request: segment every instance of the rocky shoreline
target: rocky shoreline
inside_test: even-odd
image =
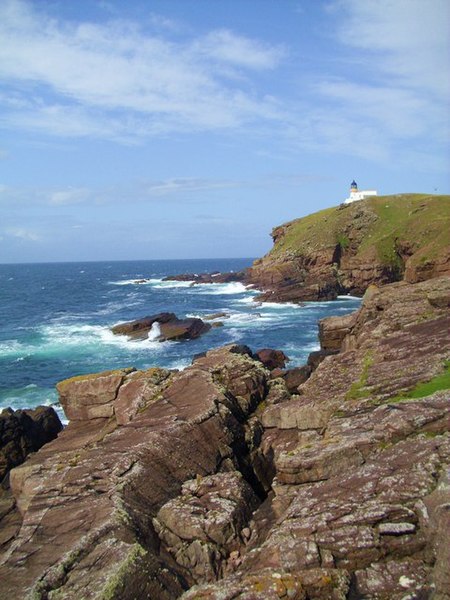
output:
[[[287,355],[276,349],[230,345],[198,355],[185,370],[126,368],[70,378],[57,384],[60,401],[70,422],[63,431],[51,408],[3,413],[0,417],[1,448],[0,529],[0,597],[34,600],[90,599],[103,600],[266,600],[363,600],[450,599],[450,274],[450,244],[445,211],[434,197],[407,195],[394,207],[394,197],[378,198],[328,210],[274,229],[274,249],[244,273],[183,274],[168,279],[204,284],[238,281],[264,290],[258,300],[293,301],[331,299],[344,292],[364,296],[360,309],[351,315],[319,321],[320,350],[312,353],[304,366],[290,369]],[[228,316],[221,312],[204,319],[178,319],[173,313],[160,313],[114,327],[112,332],[133,339],[178,340],[198,337]]]
[[[403,282],[367,290],[361,309],[351,316],[326,319],[320,323],[322,355],[312,359],[303,383],[287,388],[288,369],[239,345],[209,351],[181,373],[154,368],[147,371],[123,370],[73,378],[58,385],[60,399],[71,422],[59,436],[10,472],[10,497],[15,506],[8,514],[10,538],[3,544],[0,597],[153,599],[198,598],[320,598],[449,598],[450,483],[447,476],[450,460],[450,407],[448,387],[450,280],[446,276],[410,285]]]

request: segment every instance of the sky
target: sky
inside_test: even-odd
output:
[[[0,0],[0,263],[107,260],[245,257],[259,257],[271,248],[270,229],[282,223],[340,203],[348,196],[349,183],[355,178],[361,189],[377,189],[380,195],[411,192],[449,194],[450,190],[450,2],[444,0],[129,0]]]

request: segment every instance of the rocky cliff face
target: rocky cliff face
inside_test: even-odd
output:
[[[404,282],[368,290],[361,309],[350,317],[326,319],[319,326],[324,353],[310,361],[311,376],[299,386],[287,386],[287,372],[275,366],[270,370],[245,347],[233,346],[207,352],[183,372],[122,370],[66,380],[59,385],[61,399],[72,421],[62,434],[10,474],[21,528],[2,554],[0,572],[2,598],[67,599],[232,599],[357,599],[450,598],[449,548],[450,520],[450,432],[449,372],[450,278],[441,278],[412,285]]]
[[[405,194],[396,196],[374,197],[351,204],[328,209],[273,229],[274,247],[266,256],[255,262],[248,274],[248,281],[264,291],[259,300],[294,301],[332,299],[341,293],[362,294],[370,284],[386,284],[404,279],[409,282],[416,282],[450,273],[450,197]]]

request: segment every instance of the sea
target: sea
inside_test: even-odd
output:
[[[238,271],[251,265],[253,259],[218,259],[17,264],[0,265],[0,408],[31,408],[40,405],[53,405],[66,423],[54,384],[72,376],[132,366],[140,370],[155,366],[181,370],[190,365],[194,355],[222,345],[234,343],[245,344],[255,351],[261,348],[281,348],[290,359],[289,367],[305,364],[310,352],[319,348],[317,321],[324,317],[349,313],[358,308],[360,299],[346,296],[331,302],[307,302],[300,304],[259,303],[254,300],[258,291],[237,283],[193,285],[189,282],[163,281],[164,276],[177,274]],[[111,326],[164,311],[173,312],[179,317],[204,317],[213,313],[224,312],[229,317],[220,319],[224,326],[214,328],[196,340],[159,342],[151,339],[136,341],[112,334]],[[136,283],[144,278],[146,283]]]

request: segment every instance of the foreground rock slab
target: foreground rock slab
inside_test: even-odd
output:
[[[265,396],[268,371],[234,346],[206,354],[182,373],[128,372],[100,374],[96,377],[76,378],[61,385],[66,411],[71,403],[80,406],[71,422],[58,439],[46,446],[23,465],[11,471],[11,486],[22,520],[20,531],[2,558],[1,576],[3,597],[64,598],[175,598],[196,581],[186,565],[193,558],[189,552],[172,567],[160,555],[161,541],[152,521],[159,515],[162,524],[168,520],[167,502],[179,496],[184,482],[220,473],[242,472],[249,481],[257,481],[248,459],[249,448],[245,438],[244,424],[247,417]],[[110,417],[100,417],[88,411],[88,398],[97,407],[95,391],[103,398],[103,406],[110,406]],[[249,500],[249,507],[261,501],[243,480],[236,501]],[[241,514],[233,518],[235,534],[245,525],[249,512],[246,501]],[[225,561],[229,550],[226,531],[223,538],[217,537]],[[131,387],[135,388],[132,397],[140,396],[132,411],[125,401]],[[206,529],[215,529],[212,522]]]

